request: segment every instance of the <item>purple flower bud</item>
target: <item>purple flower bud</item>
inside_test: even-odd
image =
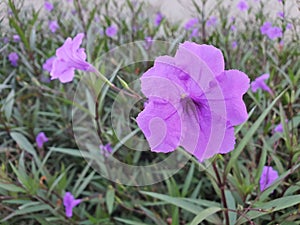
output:
[[[278,177],[278,172],[275,170],[270,166],[264,166],[263,169],[260,180],[260,190],[263,191],[272,185],[274,182]]]
[[[270,93],[271,95],[272,93],[272,92],[270,88],[269,88],[265,82],[265,80],[267,80],[268,79],[270,75],[268,74],[264,74],[254,80],[251,84],[251,88],[253,92],[257,92],[258,89],[261,89],[266,91]]]
[[[38,148],[42,148],[44,143],[49,141],[49,140],[46,136],[44,132],[40,132],[36,137],[36,141]]]
[[[8,58],[12,66],[16,67],[18,64],[19,57],[17,53],[15,52],[11,52],[8,56]]]
[[[58,30],[56,29],[59,29],[59,25],[58,25],[57,21],[49,21],[49,28],[52,33],[54,33]]]

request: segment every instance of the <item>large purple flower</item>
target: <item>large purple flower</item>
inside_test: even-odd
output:
[[[271,94],[272,94],[272,90],[269,87],[265,82],[268,78],[269,80],[270,75],[268,74],[264,74],[260,76],[254,80],[251,84],[251,88],[253,92],[257,92],[258,89],[261,89],[270,93]]]
[[[80,199],[75,199],[73,195],[69,192],[66,192],[63,199],[63,203],[65,207],[65,213],[68,218],[72,217],[73,212],[73,208],[79,204],[80,204],[82,200]]]
[[[275,170],[270,166],[264,166],[260,180],[260,190],[263,191],[268,188],[268,187],[272,185],[272,184],[278,177],[278,172]]]
[[[148,99],[144,109],[137,117],[137,123],[148,141],[152,151],[165,153],[173,151],[180,146],[193,155],[200,161],[207,159],[218,153],[226,153],[233,150],[235,142],[234,130],[233,126],[243,123],[248,117],[247,111],[244,103],[242,97],[249,87],[249,79],[247,75],[237,70],[224,70],[224,59],[221,51],[213,46],[207,45],[200,45],[190,42],[186,42],[180,45],[176,53],[175,57],[165,56],[158,57],[155,61],[154,66],[147,71],[141,78],[142,91]]]
[[[74,77],[74,73],[75,69],[86,71],[90,71],[92,72],[96,69],[86,61],[86,56],[84,48],[80,48],[84,34],[80,33],[75,36],[73,40],[69,37],[61,47],[56,50],[56,57],[53,63],[52,69],[50,73],[51,76],[51,80],[55,79],[59,79],[63,83],[72,81]]]

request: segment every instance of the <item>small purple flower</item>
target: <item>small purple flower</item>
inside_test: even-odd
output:
[[[55,56],[51,56],[53,57],[48,58],[43,65],[43,70],[45,70],[49,72],[50,73],[52,69],[53,65],[53,63],[56,57]]]
[[[281,133],[284,131],[283,126],[283,124],[281,123],[275,126],[277,127],[274,128],[274,132]],[[288,121],[286,118],[285,122],[288,123]]]
[[[49,21],[49,28],[52,33],[54,33],[58,30],[56,29],[59,29],[59,26],[57,22],[58,21],[53,20],[55,21]]]
[[[233,150],[235,145],[234,126],[243,123],[248,117],[247,109],[243,101],[242,97],[249,88],[249,79],[247,75],[237,70],[225,70],[224,58],[221,51],[213,46],[204,44],[202,45],[187,41],[179,45],[174,57],[168,56],[161,56],[155,59],[154,66],[144,73],[141,78],[141,87],[143,94],[147,97],[148,101],[143,111],[140,112],[136,120],[139,127],[144,134],[153,152],[159,152],[166,153],[174,151],[178,146],[182,146],[186,151],[193,155],[200,161],[207,159],[217,154],[223,154]]]
[[[53,4],[51,2],[47,1],[45,1],[44,6],[45,9],[49,12],[51,12],[54,8]]]
[[[199,29],[198,28],[194,28],[191,33],[190,38],[197,37],[199,36]]]
[[[278,0],[279,3],[282,3],[282,0]]]
[[[272,26],[272,23],[270,22],[265,22],[260,28],[261,34],[266,35],[268,31]]]
[[[44,132],[40,132],[36,137],[36,141],[38,148],[42,148],[45,142],[48,142],[49,140],[46,136]]]
[[[80,47],[84,34],[80,33],[75,36],[73,40],[69,37],[64,43],[61,47],[56,50],[56,57],[53,63],[52,69],[50,73],[51,77],[51,80],[55,79],[59,79],[61,83],[71,82],[74,77],[74,73],[75,69],[92,72],[95,71],[94,67],[86,61],[86,56],[85,49]]]
[[[163,16],[159,11],[156,15],[156,17],[154,23],[155,26],[159,26],[161,23],[164,17]]]
[[[283,30],[279,27],[271,27],[267,32],[267,36],[272,40],[273,40],[277,38],[281,38],[283,34],[282,31]]]
[[[16,67],[18,64],[19,57],[17,53],[15,52],[11,52],[8,56],[8,58],[12,66]]]
[[[266,189],[271,186],[278,177],[278,172],[275,170],[270,166],[264,166],[263,169],[260,180],[260,190],[261,192],[265,190]]]
[[[278,12],[277,15],[278,17],[283,19],[284,17],[284,12],[282,11]]]
[[[266,91],[270,93],[271,95],[272,93],[272,92],[270,88],[269,88],[265,82],[265,80],[267,80],[268,79],[270,75],[268,74],[264,74],[254,80],[251,84],[251,88],[253,92],[257,92],[258,89],[261,89]]]
[[[118,30],[117,26],[113,25],[112,25],[108,27],[107,27],[105,31],[106,36],[110,37],[111,38],[115,36],[116,36],[116,35],[118,31]]]
[[[293,27],[291,23],[288,23],[286,26],[287,31],[288,30],[291,30]]]
[[[237,41],[233,41],[231,45],[232,47],[232,49],[236,49],[237,47]]]
[[[235,25],[231,25],[230,30],[233,32],[237,30]]]
[[[215,26],[217,23],[217,17],[213,16],[212,16],[207,20],[206,25],[208,27]]]
[[[19,35],[15,34],[17,35],[13,35],[13,41],[16,42],[20,42],[20,40],[21,40]]]
[[[248,3],[246,1],[242,0],[240,0],[238,4],[237,3],[237,8],[241,11],[247,11],[249,7],[248,8]]]
[[[66,192],[63,199],[63,203],[65,208],[65,213],[68,218],[71,218],[73,213],[73,208],[79,204],[80,204],[82,200],[80,199],[75,199],[73,195],[69,192]]]
[[[3,43],[5,44],[9,43],[9,38],[7,37],[3,37]]]
[[[196,28],[195,27],[198,23],[198,18],[192,18],[188,21],[187,21],[184,27],[186,30],[191,30],[192,28]]]
[[[105,144],[107,145],[99,145],[99,147],[102,155],[103,154],[105,156],[109,156],[112,152],[113,150],[110,143]]]
[[[148,49],[150,48],[153,42],[153,38],[151,36],[147,36],[146,38],[145,36],[145,48]]]

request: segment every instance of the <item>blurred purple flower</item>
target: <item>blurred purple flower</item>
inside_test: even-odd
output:
[[[84,48],[80,48],[84,34],[80,33],[75,36],[73,40],[69,37],[64,43],[61,47],[56,50],[56,57],[53,63],[52,69],[50,73],[51,77],[51,80],[55,79],[59,79],[61,83],[71,82],[74,77],[74,73],[75,69],[92,72],[95,71],[94,67],[86,61],[86,56]]]
[[[278,2],[282,3],[282,0],[278,0]]]
[[[231,25],[230,30],[234,32],[235,31],[237,30],[235,25]]]
[[[113,37],[117,34],[118,30],[117,26],[113,25],[110,25],[112,26],[107,27],[105,31],[106,36],[107,36],[112,38]]]
[[[46,136],[44,132],[40,132],[36,137],[36,141],[38,148],[42,148],[45,142],[48,142],[49,140]]]
[[[278,17],[283,19],[284,17],[284,12],[282,11],[278,12],[277,15]]]
[[[251,86],[252,92],[257,92],[258,89],[261,89],[266,91],[270,93],[271,95],[272,93],[272,92],[270,88],[269,88],[265,82],[265,80],[269,79],[270,74],[264,74],[254,80],[253,82],[252,80]]]
[[[59,29],[59,26],[57,22],[58,21],[53,20],[55,21],[49,21],[49,28],[52,33],[54,33],[58,30],[56,29]]]
[[[238,4],[237,3],[237,8],[241,11],[247,11],[249,7],[248,8],[248,3],[246,1],[242,0],[240,0]]]
[[[292,27],[293,27],[291,23],[288,23],[286,26],[287,31],[288,30],[292,29]]]
[[[184,27],[186,30],[191,30],[192,28],[196,28],[195,27],[198,23],[198,18],[192,18],[188,21],[187,21]]]
[[[267,35],[271,40],[275,40],[274,39],[282,37],[283,33],[282,35],[282,29],[279,27],[272,27],[267,31]]]
[[[146,38],[145,36],[145,48],[148,49],[150,48],[153,42],[153,38],[151,36],[147,36]]]
[[[217,17],[213,16],[211,16],[207,21],[206,23],[207,27],[215,26],[217,23]]]
[[[260,179],[260,189],[261,193],[263,191],[273,184],[274,182],[278,177],[278,172],[275,170],[270,166],[264,166],[263,169]]]
[[[261,34],[265,35],[266,33],[267,35],[268,30],[272,27],[272,23],[270,22],[265,22],[260,28]]]
[[[13,35],[13,41],[16,42],[20,42],[20,40],[21,40],[19,35],[15,34],[17,35]]]
[[[237,41],[233,41],[231,45],[232,47],[232,49],[236,49],[237,47]]]
[[[149,144],[152,151],[165,153],[173,151],[180,145],[187,151],[192,154],[200,161],[207,159],[216,154],[222,153],[226,153],[234,149],[235,139],[233,126],[243,123],[248,116],[245,104],[242,97],[249,87],[249,79],[247,75],[237,70],[225,70],[224,58],[222,52],[218,49],[210,45],[201,45],[191,42],[185,42],[178,47],[175,57],[166,56],[162,56],[155,59],[154,66],[144,73],[141,78],[141,85],[143,94],[149,99],[143,111],[141,111],[136,119],[139,127],[144,134]]]
[[[277,125],[276,125],[274,129],[274,132],[282,133],[284,131],[282,123],[281,123]],[[286,118],[285,122],[288,123],[288,121]]]
[[[7,37],[3,37],[3,43],[5,44],[9,43],[9,38]]]
[[[103,154],[105,156],[109,156],[112,152],[113,150],[110,143],[105,144],[107,145],[99,145],[100,150],[101,154]]]
[[[49,12],[51,12],[52,11],[54,7],[52,3],[48,1],[45,1],[44,6],[45,9]]]
[[[198,28],[194,28],[191,33],[190,38],[197,37],[199,37],[199,29]]]
[[[50,73],[52,69],[53,65],[53,63],[56,57],[55,56],[51,56],[53,57],[48,58],[43,65],[43,70],[45,70],[49,72]]]
[[[16,67],[18,64],[19,57],[17,53],[15,52],[11,52],[8,56],[8,58],[12,66]]]
[[[159,26],[161,23],[164,17],[163,16],[159,11],[156,15],[156,17],[154,23],[155,26]]]
[[[73,212],[73,208],[79,204],[80,204],[82,200],[80,199],[75,199],[73,195],[69,192],[66,192],[63,199],[63,203],[65,208],[65,213],[68,218],[72,217]]]

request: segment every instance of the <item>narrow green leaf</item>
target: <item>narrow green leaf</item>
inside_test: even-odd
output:
[[[193,220],[190,225],[198,225],[203,221],[207,219],[208,219],[208,217],[212,215],[221,210],[221,208],[217,207],[210,207],[212,208],[208,208],[200,212]]]
[[[0,182],[0,188],[1,188],[8,191],[15,192],[20,192],[25,193],[26,191],[24,189],[13,184],[4,183]]]
[[[113,211],[113,207],[115,198],[115,190],[112,188],[111,188],[107,191],[106,196],[106,204],[109,215],[111,215],[112,211]]]

